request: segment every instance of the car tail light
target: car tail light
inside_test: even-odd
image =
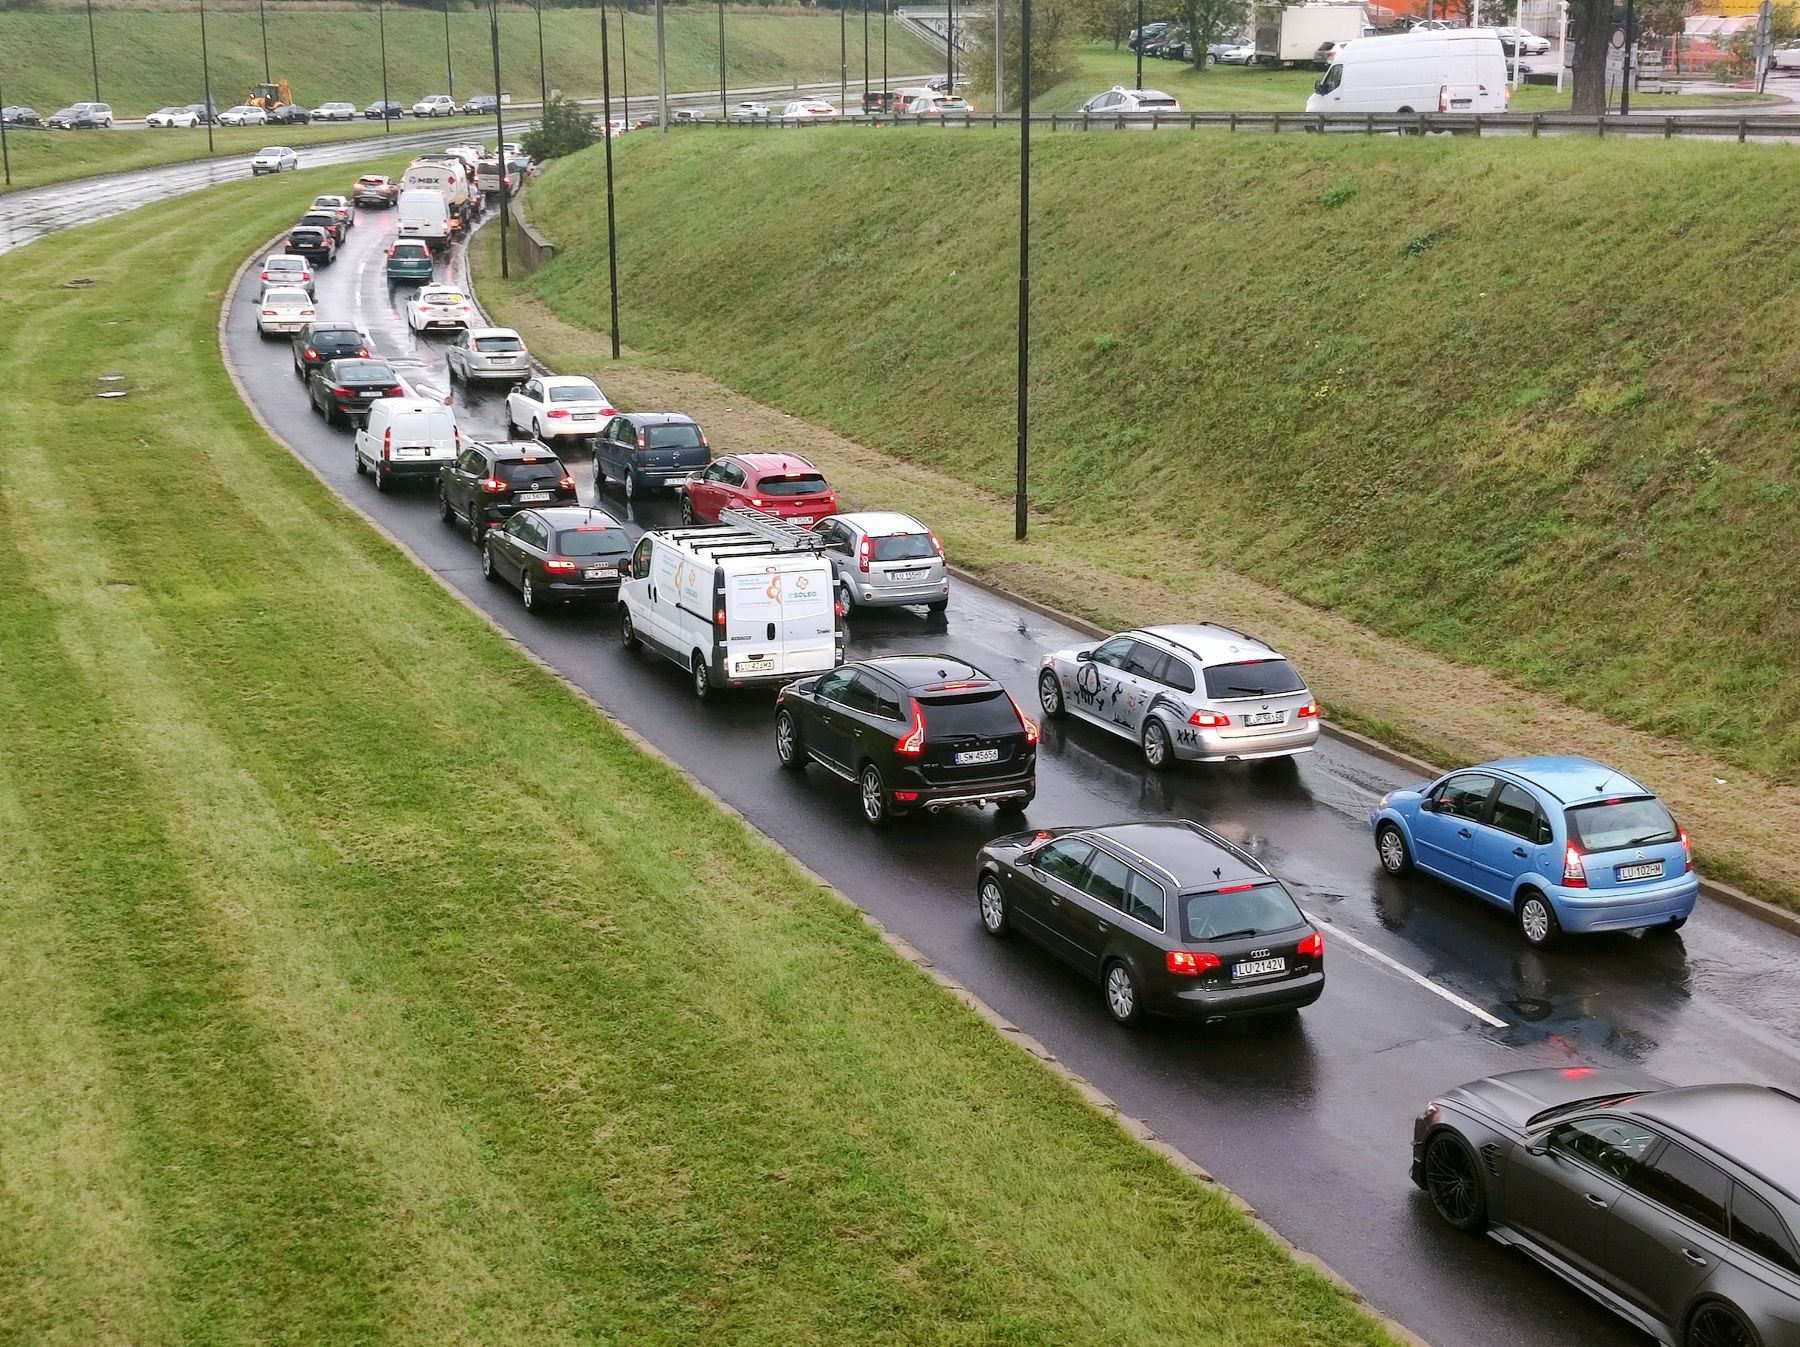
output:
[[[567,419],[569,416],[569,411],[562,409],[551,409],[546,414],[549,419]]]
[[[845,615],[845,610],[843,602],[840,599],[834,602],[834,617],[842,619]]]
[[[1215,892],[1222,894],[1247,891],[1255,887],[1254,882],[1242,882],[1219,887]]]
[[[1565,848],[1564,864],[1562,881],[1565,887],[1587,888],[1588,884],[1582,852],[1572,843]]]
[[[933,547],[939,559],[944,559],[945,554],[943,546],[935,533],[928,531]]]
[[[546,571],[553,573],[574,573],[577,569],[576,562],[557,559],[549,559],[544,562]]]
[[[918,798],[918,792],[912,791],[894,791],[894,799],[898,802],[915,802]]]
[[[601,415],[609,417],[616,415],[615,409],[610,406],[603,405],[600,410]]]
[[[895,743],[895,752],[899,755],[909,757],[923,756],[924,748],[925,728],[922,711],[918,701],[911,702],[912,722],[909,732]]]
[[[1315,958],[1321,957],[1323,952],[1323,937],[1321,932],[1316,930],[1299,942],[1296,948],[1296,956]]]
[[[265,308],[261,310],[261,316],[275,316],[277,311],[272,308]]]
[[[753,497],[749,503],[754,507],[761,507],[764,505],[764,501],[760,498]]]
[[[494,478],[483,478],[478,483],[479,488],[486,493],[494,494],[507,491],[507,483]]]
[[[342,387],[334,389],[334,396],[340,399],[346,400],[355,396],[354,390]]]
[[[366,347],[359,347],[357,351],[358,358],[369,358],[369,352]]]
[[[1298,709],[1296,713],[1297,718],[1315,718],[1319,716],[1320,710],[1316,701],[1311,701]]]
[[[722,629],[726,626],[727,620],[727,611],[722,607],[716,610],[714,619],[715,625]]]
[[[1450,101],[1450,93],[1447,86],[1440,86],[1440,90],[1438,104],[1438,113],[1448,113]]]
[[[1189,725],[1199,728],[1213,729],[1229,727],[1230,723],[1230,717],[1223,714],[1205,711],[1194,711],[1187,720]]]
[[[299,316],[306,317],[315,316],[315,311],[309,309],[299,311]]]
[[[708,437],[703,430],[700,434],[703,447],[710,449],[710,442]]]
[[[1198,952],[1182,949],[1173,949],[1165,952],[1165,965],[1168,972],[1177,976],[1197,977],[1203,973],[1221,967],[1221,962],[1218,956],[1210,952]]]
[[[569,490],[575,490],[575,484],[574,479],[570,476],[565,474],[559,481],[559,485],[562,489]]]
[[[1684,852],[1684,873],[1692,872],[1693,868],[1692,853],[1689,836],[1684,829],[1679,829],[1679,840]]]
[[[869,572],[872,553],[872,540],[866,536],[861,539],[859,546],[858,559],[859,570],[865,573]]]
[[[391,428],[384,431],[382,450],[382,456],[384,460],[391,460],[391,445],[392,433]]]
[[[386,396],[396,398],[401,398],[406,396],[406,391],[404,386],[396,385],[387,390]]]
[[[1039,742],[1040,732],[1038,724],[1032,719],[1025,715],[1015,699],[1008,695],[1025,735],[1027,745],[1034,745]]]
[[[647,436],[643,433],[639,433],[636,437],[636,448],[642,450],[647,448]]]
[[[308,361],[312,361],[317,359],[317,354],[315,349],[309,347],[304,349],[304,359]]]
[[[260,274],[260,279],[265,280],[265,281],[270,279],[270,274],[267,270],[263,270]]]

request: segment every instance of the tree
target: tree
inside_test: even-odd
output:
[[[1250,0],[1183,0],[1183,11],[1193,64],[1197,70],[1203,71],[1208,61],[1208,48],[1226,35],[1241,32],[1250,19]]]
[[[1110,41],[1115,51],[1122,49],[1127,36],[1136,24],[1138,0],[1080,0],[1077,11],[1077,24],[1080,35],[1096,41]],[[1152,15],[1146,5],[1146,21],[1161,14]]]
[[[1032,33],[1031,78],[1034,89],[1041,91],[1075,74],[1074,42],[1081,24],[1080,0],[1031,0]],[[993,26],[991,22],[978,26],[968,65],[968,78],[975,89],[993,88],[994,76]],[[1016,18],[1019,0],[1008,0],[1002,58],[1005,62],[1005,90],[1017,106],[1017,76],[1020,60],[1020,32]]]
[[[579,104],[559,94],[553,94],[543,108],[539,126],[524,135],[521,142],[526,154],[535,160],[542,161],[571,154],[594,143],[597,138],[590,117]]]

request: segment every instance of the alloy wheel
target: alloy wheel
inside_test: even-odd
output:
[[[1136,989],[1129,969],[1121,962],[1114,962],[1108,969],[1105,982],[1105,990],[1108,1008],[1114,1019],[1123,1024],[1131,1023],[1137,1016],[1137,1004]]]
[[[1047,669],[1040,674],[1039,683],[1040,704],[1048,717],[1058,717],[1064,713],[1064,701],[1059,682],[1054,673]]]
[[[628,466],[622,481],[622,494],[627,503],[635,501],[636,487],[636,473]]]
[[[473,502],[469,505],[468,524],[470,541],[478,546],[483,546],[486,534],[486,529],[479,509]]]
[[[1151,719],[1146,722],[1142,742],[1143,755],[1147,765],[1153,770],[1161,771],[1168,766],[1171,750],[1167,732],[1159,720]]]
[[[1719,1302],[1710,1302],[1699,1309],[1692,1318],[1687,1336],[1687,1347],[1757,1347],[1754,1336],[1739,1314],[1729,1306]]]
[[[1541,896],[1532,895],[1525,898],[1520,904],[1518,918],[1521,929],[1526,939],[1533,945],[1542,945],[1549,939],[1553,929],[1553,918],[1547,903]]]
[[[1391,825],[1385,825],[1378,836],[1378,853],[1384,868],[1389,874],[1397,876],[1404,874],[1408,867],[1408,861],[1405,843],[1397,828]]]
[[[1441,1133],[1428,1144],[1424,1163],[1426,1190],[1439,1214],[1451,1225],[1464,1230],[1477,1220],[1481,1205],[1480,1181],[1473,1157],[1467,1146],[1454,1136]]]
[[[996,879],[988,878],[981,883],[979,894],[980,913],[984,929],[991,935],[1001,935],[1008,929],[1008,923],[1003,894]]]
[[[528,612],[534,610],[536,605],[535,596],[529,571],[521,577],[521,603]]]
[[[859,779],[861,806],[866,821],[876,827],[884,826],[889,818],[885,787],[878,770],[872,764],[864,768]]]
[[[784,709],[778,713],[776,724],[776,745],[778,758],[783,766],[792,767],[798,765],[799,756],[796,727],[791,713]]]

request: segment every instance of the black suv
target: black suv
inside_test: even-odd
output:
[[[626,500],[633,500],[640,491],[665,488],[707,467],[711,460],[708,438],[698,424],[683,413],[635,412],[616,414],[604,434],[597,438],[595,448],[595,487],[603,493],[609,481],[620,482]]]
[[[1038,726],[1024,715],[1002,685],[971,665],[947,656],[899,656],[858,661],[785,686],[777,698],[776,749],[781,765],[798,770],[812,760],[857,785],[865,821],[882,828],[896,816],[958,805],[994,803],[1007,814],[1024,810],[1034,798]]]
[[[532,442],[513,443],[474,443],[463,448],[452,462],[440,469],[440,514],[445,524],[465,523],[471,542],[483,546],[488,530],[529,506],[574,505],[578,500],[575,484],[560,460],[547,448]]]
[[[1149,1013],[1211,1021],[1298,1009],[1318,999],[1324,984],[1322,936],[1278,879],[1250,854],[1199,824],[1178,820],[1023,832],[995,839],[978,852],[976,892],[982,927],[996,938],[1016,930],[1102,984],[1108,1011],[1120,1024],[1135,1025]]]
[[[324,362],[344,358],[368,358],[370,354],[368,340],[359,330],[341,322],[323,321],[308,324],[297,333],[292,344],[293,365],[297,377],[306,381]]]
[[[335,260],[337,241],[331,230],[314,225],[297,225],[288,232],[286,247],[288,253],[303,256],[322,267]]]

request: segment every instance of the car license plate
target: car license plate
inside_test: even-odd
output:
[[[1240,962],[1232,967],[1232,978],[1239,979],[1286,971],[1286,962],[1284,956]]]
[[[1283,712],[1274,711],[1246,714],[1243,719],[1243,723],[1247,726],[1258,726],[1283,723],[1285,717]]]
[[[584,578],[590,580],[617,578],[617,566],[587,568],[584,572]]]
[[[523,503],[547,501],[551,499],[551,492],[522,492],[517,494],[516,500]]]
[[[740,659],[737,664],[738,672],[742,673],[761,672],[772,672],[774,668],[774,661],[772,657],[753,657]]]
[[[788,521],[795,524],[806,525],[811,525],[814,521],[813,515],[793,515],[788,517]]]
[[[597,414],[593,413],[573,413],[571,419],[581,421],[590,421],[596,419]]]
[[[1616,878],[1620,881],[1629,881],[1663,877],[1665,868],[1663,861],[1659,861],[1618,866]]]
[[[999,750],[995,748],[959,752],[954,755],[954,761],[956,765],[970,765],[997,762],[999,757]]]
[[[889,572],[889,579],[899,582],[924,580],[928,574],[928,569]]]

